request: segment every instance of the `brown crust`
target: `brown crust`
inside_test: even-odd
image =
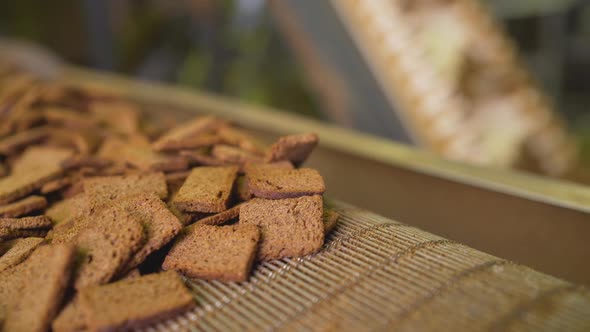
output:
[[[272,199],[292,198],[301,196],[320,195],[324,193],[325,189],[325,185],[322,177],[317,170],[309,168],[291,169],[287,169],[257,165],[253,165],[248,168],[247,175],[249,191],[255,196],[263,198]]]
[[[172,202],[179,210],[187,212],[202,212],[211,213],[222,212],[226,210],[230,199],[234,182],[237,176],[238,166],[226,166],[224,167],[198,167],[193,169],[186,181],[172,200]]]
[[[278,259],[288,257],[300,257],[314,253],[321,249],[324,242],[324,225],[322,217],[323,213],[322,196],[304,196],[304,197],[274,200],[255,198],[241,206],[239,224],[260,226],[262,236],[262,240],[258,254],[260,260]]]
[[[124,331],[142,328],[158,321],[173,317],[194,307],[195,305],[193,297],[177,274],[173,271],[142,276],[137,278],[123,280],[102,286],[89,287],[80,292],[80,303],[88,324],[89,330],[94,331]]]
[[[45,208],[47,205],[47,201],[45,197],[41,196],[30,196],[23,199],[6,205],[0,206],[0,217],[19,217],[27,214],[31,212]]]
[[[175,270],[189,277],[210,280],[233,281],[246,281],[253,263],[260,238],[260,232],[256,226],[248,225],[214,226],[196,224],[184,230],[177,240],[167,256],[162,266],[163,270]]]

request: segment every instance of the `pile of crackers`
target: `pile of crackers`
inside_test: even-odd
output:
[[[46,81],[13,67],[0,65],[0,331],[110,331],[140,328],[198,306],[184,282],[186,278],[240,282],[247,281],[256,262],[314,254],[322,248],[325,236],[336,224],[339,215],[323,206],[325,186],[322,176],[314,169],[301,167],[318,143],[318,136],[312,133],[284,136],[269,146],[224,119],[203,115],[174,126],[164,121],[145,122],[140,105],[112,93]]]

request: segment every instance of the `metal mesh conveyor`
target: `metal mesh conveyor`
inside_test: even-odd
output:
[[[241,283],[227,283],[188,280],[198,302],[198,308],[176,319],[159,324],[148,331],[182,330],[304,330],[337,331],[345,330],[454,331],[588,331],[590,327],[590,291],[586,289],[414,228],[347,205],[337,204],[337,209],[342,215],[339,225],[329,236],[324,248],[320,253],[309,257],[268,262],[257,267],[249,282]]]

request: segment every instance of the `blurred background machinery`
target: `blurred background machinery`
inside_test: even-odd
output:
[[[588,182],[590,156],[590,2],[581,0],[485,0],[374,0],[370,1],[256,0],[193,0],[177,1],[143,0],[106,1],[96,0],[74,1],[7,0],[0,3],[0,36],[27,39],[44,45],[69,62],[127,74],[142,79],[172,82],[316,117],[336,124],[422,147],[451,159],[498,167],[513,167]]]

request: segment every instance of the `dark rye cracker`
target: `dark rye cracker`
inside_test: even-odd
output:
[[[12,174],[7,177],[0,179],[0,204],[5,204],[25,196],[37,189],[41,188],[43,184],[60,175],[63,171],[60,165],[62,161],[68,158],[73,153],[67,149],[47,147],[31,147],[25,151],[21,157],[14,162]]]
[[[17,265],[25,260],[38,245],[43,241],[43,238],[33,237],[29,237],[10,241],[0,244],[0,247],[7,247],[7,250],[2,250],[4,253],[0,257],[0,272]]]
[[[185,170],[188,168],[188,162],[183,156],[168,156],[152,150],[148,143],[139,141],[133,142],[125,141],[115,138],[111,138],[102,145],[99,154],[100,157],[120,163],[125,163],[143,171],[165,171],[167,172]]]
[[[209,133],[213,131],[223,124],[223,121],[212,116],[203,116],[205,117],[200,117],[176,127],[173,128],[164,134],[152,144],[153,148],[157,151],[163,150],[170,146],[184,141],[188,138],[192,138],[204,134]]]
[[[203,134],[198,136],[193,137],[189,137],[182,139],[178,140],[170,141],[161,145],[161,147],[157,150],[162,151],[170,151],[183,150],[194,149],[213,146],[213,145],[222,143],[223,141],[219,135],[215,134]]]
[[[91,178],[83,180],[84,191],[90,201],[98,204],[110,202],[134,195],[146,193],[153,193],[164,200],[168,195],[167,184],[163,173],[141,173],[135,174],[118,176],[98,177]]]
[[[114,163],[110,160],[95,156],[82,155],[78,155],[67,159],[62,162],[62,167],[67,170],[75,169],[83,167],[88,167],[96,169],[101,169],[109,166]]]
[[[15,279],[0,277],[0,283],[9,282],[12,289],[17,290],[16,297],[12,295],[13,299],[6,304],[6,318],[1,330],[13,332],[38,332],[47,331],[51,322],[55,316],[60,305],[66,288],[69,283],[74,259],[74,247],[67,245],[42,245],[35,250],[26,261],[9,270],[2,272],[16,275]]]
[[[118,205],[119,206],[142,223],[146,240],[142,247],[135,253],[126,265],[125,270],[127,271],[134,268],[143,262],[148,255],[161,248],[169,242],[180,232],[182,225],[178,219],[167,207],[163,201],[153,194],[142,194],[142,195],[131,197],[125,200]]]
[[[258,255],[259,260],[268,260],[289,257],[300,257],[314,253],[321,249],[324,242],[324,230],[322,197],[317,195],[277,200],[272,200],[256,198],[242,205],[240,211],[239,224],[260,226],[262,239]]]
[[[82,256],[81,263],[76,273],[74,288],[79,289],[90,286],[107,283],[119,272],[144,243],[144,230],[138,218],[117,207],[102,210],[92,217],[92,221],[76,235],[74,242]]]
[[[260,238],[260,232],[257,226],[249,225],[215,226],[195,224],[194,226],[188,227],[176,241],[174,245],[166,257],[162,266],[163,270],[175,270],[189,277],[210,280],[233,281],[247,281],[253,263]]]
[[[224,166],[220,167],[200,167],[194,168],[189,176],[178,192],[171,201],[179,210],[187,212],[202,212],[211,213],[222,212],[226,210],[230,199],[234,182],[237,176],[238,166]]]
[[[151,274],[132,279],[127,279],[102,286],[90,287],[81,291],[79,295],[81,306],[87,321],[89,331],[125,331],[143,328],[153,323],[170,318],[192,309],[195,305],[193,297],[176,272],[171,271],[157,274]]]
[[[272,199],[292,198],[302,196],[319,195],[323,194],[325,190],[325,186],[323,178],[317,170],[309,168],[291,169],[287,169],[267,167],[262,167],[254,165],[248,167],[246,175],[250,192],[257,197]]]
[[[306,133],[308,134],[303,134],[284,136],[271,146],[265,157],[266,162],[272,162],[284,160],[290,161],[296,166],[300,165],[306,160],[318,143],[319,139],[317,134],[313,133]]]
[[[218,144],[220,145],[214,145],[211,151],[211,155],[218,160],[227,163],[244,165],[247,163],[252,163],[261,162],[264,160],[261,156],[234,146]]]
[[[230,165],[230,163],[220,160],[209,155],[202,151],[184,150],[180,151],[180,155],[187,158],[188,162],[192,164],[206,166],[223,166]]]
[[[33,195],[18,201],[5,205],[0,205],[0,217],[19,217],[44,208],[47,206],[47,201],[45,197],[41,196],[37,196]]]
[[[54,224],[58,224],[67,221],[85,214],[89,208],[89,204],[87,199],[85,195],[81,194],[59,201],[55,203],[45,211],[45,215],[51,219]]]
[[[44,184],[40,189],[40,193],[43,194],[49,194],[63,189],[71,185],[72,183],[72,178],[68,177],[64,177],[53,180],[52,180]]]
[[[209,216],[203,218],[198,220],[198,225],[220,225],[239,217],[239,213],[241,205],[237,205],[225,211]]]

